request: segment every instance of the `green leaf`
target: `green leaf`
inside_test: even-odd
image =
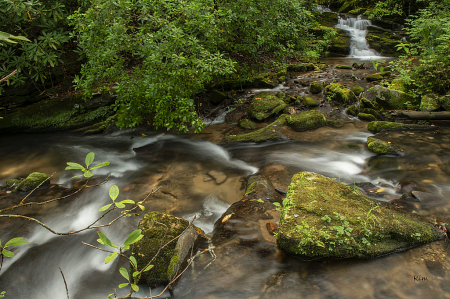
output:
[[[115,252],[114,252],[110,254],[106,257],[104,261],[105,263],[106,264],[114,260],[117,255],[119,252],[117,251]]]
[[[111,163],[109,162],[103,162],[90,168],[91,170],[99,168],[106,166],[107,166]]]
[[[21,245],[29,243],[28,241],[24,240],[23,241],[23,237],[18,237],[16,238],[10,239],[5,245],[4,247],[7,248],[5,247],[14,246]]]
[[[118,248],[118,247],[109,240],[102,232],[99,231],[97,232],[100,238],[101,239],[97,239],[98,242],[103,245],[111,247]]]
[[[137,262],[134,256],[130,256],[130,260],[133,265],[133,266],[137,267]]]
[[[120,201],[120,203],[124,203],[123,204],[127,203],[131,204],[135,204],[135,201],[134,201],[130,199],[128,199]]]
[[[127,237],[127,238],[124,243],[124,246],[133,244],[141,239],[144,236],[140,233],[143,232],[139,229],[134,231]]]
[[[92,172],[88,170],[89,171],[84,172],[84,176],[87,178],[89,178],[93,176]]]
[[[154,267],[154,265],[150,265],[146,267],[143,272],[147,272],[148,271]]]
[[[66,167],[66,170],[75,169],[82,169],[80,170],[86,169],[83,166],[77,163],[71,162],[67,162],[68,165],[70,165]]]
[[[87,155],[85,159],[86,167],[90,167],[89,166],[93,161],[95,157],[95,154],[92,152],[91,152],[88,154]]]
[[[100,208],[99,211],[104,211],[108,209],[109,209],[109,207],[113,204],[109,204],[107,205],[106,205]]]
[[[273,206],[274,205],[278,207],[281,207],[281,204],[278,202],[273,202]]]
[[[138,206],[143,212],[145,209],[146,208],[142,205],[138,204]]]
[[[140,272],[139,271],[135,271],[134,273],[133,271],[133,277],[137,277],[135,276],[139,275]]]
[[[130,284],[128,283],[123,283],[119,285],[119,288],[122,288]]]
[[[13,257],[14,255],[14,253],[8,250],[4,249],[3,248],[2,253],[3,255],[7,257]]]
[[[121,208],[125,208],[125,205],[120,202],[116,203],[115,202],[116,207]]]
[[[129,281],[129,276],[128,271],[124,268],[122,266],[119,270],[120,274],[126,279]]]
[[[117,185],[113,185],[113,187],[112,185],[109,191],[109,194],[113,202],[115,201],[119,194],[119,187],[118,189]]]
[[[131,288],[136,292],[140,291],[139,290],[139,287],[137,285],[133,284],[131,284]]]
[[[262,199],[258,199],[257,202],[261,203],[265,203],[264,202]]]

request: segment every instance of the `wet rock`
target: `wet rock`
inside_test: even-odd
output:
[[[379,85],[374,86],[374,92],[376,99],[377,103],[381,106],[386,109],[393,109],[403,110],[407,109],[406,102],[408,102],[412,104],[416,104],[416,101],[412,95],[404,92],[399,91],[386,88]]]
[[[307,107],[316,107],[320,105],[320,103],[316,100],[306,96],[304,97],[303,98],[303,105],[305,105]]]
[[[378,206],[375,201],[359,193],[359,191],[331,179],[312,172],[302,172],[293,177],[284,205],[281,217],[279,231],[277,235],[277,245],[286,252],[304,258],[312,259],[323,258],[371,258],[409,248],[418,245],[434,241],[442,238],[441,233],[433,227],[423,224],[396,212],[388,207]]]
[[[263,128],[256,131],[244,134],[236,135],[230,135],[225,137],[224,142],[258,142],[270,140],[277,140],[283,138],[283,136],[280,132],[281,127],[286,123],[286,115],[283,115],[279,117],[280,118],[269,125]]]
[[[247,129],[254,129],[256,128],[256,124],[250,120],[248,119],[244,119],[242,120],[241,120],[239,124],[240,126],[241,127]]]
[[[422,206],[432,207],[435,206],[441,205],[447,203],[447,199],[441,196],[435,195],[431,193],[424,192],[418,191],[412,191],[412,195],[420,201]]]
[[[210,97],[210,101],[214,104],[219,104],[227,98],[227,96],[226,94],[222,92],[217,90],[213,90],[211,93]]]
[[[376,118],[371,121],[375,121],[377,119],[381,119],[381,116],[379,112],[374,109],[369,108],[365,108],[360,111],[363,113],[372,115]]]
[[[18,179],[10,179],[5,182],[5,187],[8,189],[14,189],[19,185],[22,180]]]
[[[336,68],[339,69],[352,69],[352,67],[347,65],[336,65]]]
[[[374,103],[370,101],[366,98],[362,97],[360,101],[360,109],[367,109],[365,108],[372,109],[377,110],[377,109]]]
[[[380,27],[376,26],[372,26],[368,25],[367,28],[368,32],[366,38],[371,48],[375,50],[384,56],[398,56],[402,55],[400,51],[397,51],[396,47],[401,41],[401,36],[395,34],[390,30],[384,29]]]
[[[426,95],[422,97],[420,105],[420,110],[423,111],[430,112],[434,111],[438,111],[440,107],[440,105],[436,96],[430,95]]]
[[[303,131],[317,128],[326,125],[326,119],[324,115],[318,111],[314,110],[309,111],[301,112],[292,115],[286,116],[286,121],[288,125],[297,131]]]
[[[274,114],[281,112],[286,107],[286,103],[272,93],[268,92],[258,92],[254,97],[249,108],[249,116],[258,120],[263,120]]]
[[[359,113],[358,116],[359,119],[367,121],[375,121],[376,119],[376,117],[371,114],[363,113]]]
[[[349,89],[340,84],[336,83],[334,83],[325,87],[325,92],[328,99],[336,101],[342,104],[350,104],[356,101],[356,95]]]
[[[426,125],[406,124],[393,122],[383,121],[372,121],[367,125],[367,129],[373,133],[377,133],[382,131],[393,130],[402,130],[429,129],[437,129],[437,127]]]
[[[389,77],[391,74],[391,72],[383,72],[381,73],[377,73],[367,76],[366,79],[369,82],[380,81],[384,79],[385,78]]]
[[[316,68],[315,67],[313,63],[303,63],[299,64],[289,65],[287,69],[288,71],[297,72],[301,72],[312,71]]]
[[[45,173],[33,172],[27,178],[22,181],[17,185],[16,189],[20,191],[27,192],[32,190],[38,186],[44,181],[43,186],[51,184],[49,179],[48,181],[48,177]]]
[[[348,112],[346,113],[353,116],[357,116],[358,112],[357,114],[358,109],[356,105],[351,105],[353,106],[348,107],[346,111]]]
[[[287,192],[292,177],[296,172],[288,166],[276,163],[271,163],[273,164],[266,165],[261,168],[259,172],[262,175],[266,178],[271,182],[275,189],[282,190],[283,192]]]
[[[364,92],[364,88],[363,87],[357,86],[356,85],[351,88],[353,89],[351,89],[354,94],[358,96],[360,93]]]
[[[174,238],[184,233],[177,242],[173,242],[162,249],[152,263],[154,266],[151,271],[145,272],[142,279],[151,287],[162,284],[167,284],[177,273],[181,266],[186,260],[199,235],[194,228],[186,230],[189,224],[189,222],[181,218],[164,213],[158,212],[151,212],[146,214],[140,222],[138,228],[142,230],[144,237],[133,245],[133,254],[136,258],[139,271],[151,261],[158,251],[160,247],[164,245]],[[131,272],[135,272],[131,268]]]
[[[322,92],[323,88],[322,84],[319,82],[312,82],[310,85],[310,92],[313,94],[320,94],[318,93]]]
[[[226,181],[227,177],[224,173],[219,171],[212,170],[208,172],[208,176],[210,176],[216,183],[220,185]]]
[[[372,137],[368,137],[367,140],[368,149],[375,153],[380,154],[395,154],[396,152],[395,148],[389,143],[379,139]]]

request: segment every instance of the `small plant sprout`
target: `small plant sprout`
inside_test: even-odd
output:
[[[131,204],[135,204],[135,201],[131,200],[132,199],[127,199],[117,202],[115,202],[119,194],[119,188],[116,186],[118,185],[112,185],[109,191],[109,195],[112,200],[113,203],[109,204],[106,205],[100,208],[99,211],[104,211],[108,209],[113,205],[114,205],[114,208],[125,208],[125,205],[126,203]],[[145,207],[138,203],[139,208],[141,208],[141,210],[145,210]]]
[[[67,170],[78,169],[82,171],[83,173],[82,175],[78,175],[73,177],[73,178],[83,176],[87,178],[89,178],[93,176],[92,170],[100,168],[106,166],[110,164],[109,162],[103,162],[91,167],[90,167],[95,157],[95,153],[91,152],[86,156],[85,161],[86,167],[85,167],[80,164],[72,162],[67,162],[68,166],[64,169]]]
[[[29,243],[29,242],[25,240],[24,241],[22,237],[16,237],[18,238],[9,239],[11,240],[7,241],[5,245],[3,246],[0,239],[1,258],[1,260],[0,269],[1,269],[3,262],[4,257],[14,257],[15,254],[11,251],[6,249],[7,247],[14,246],[23,245]]]
[[[115,251],[108,255],[105,259],[105,264],[106,264],[114,260],[117,255],[122,253],[122,250],[128,250],[132,244],[136,243],[138,241],[143,238],[143,235],[141,234],[141,230],[135,230],[129,235],[125,241],[122,246],[119,247],[110,241],[106,236],[106,235],[101,232],[97,232],[99,236],[99,239],[97,239],[97,242],[105,246],[106,246],[118,249],[118,251]]]

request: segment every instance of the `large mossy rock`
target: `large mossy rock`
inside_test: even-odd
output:
[[[329,52],[329,56],[336,57],[345,57],[349,55],[351,51],[350,45],[350,41],[351,39],[347,31],[346,31],[342,29],[335,29],[335,34],[331,41],[331,44],[328,50]]]
[[[310,92],[313,94],[320,94],[318,93],[322,92],[323,88],[322,84],[319,82],[312,82],[310,85]]]
[[[374,92],[377,103],[382,107],[386,109],[393,109],[391,110],[397,109],[402,110],[407,109],[407,104],[416,104],[416,101],[412,95],[401,91],[389,89],[381,86],[377,84],[374,88]]]
[[[42,185],[48,185],[51,183],[49,182],[47,174],[43,173],[36,172],[32,172],[27,178],[23,180],[17,185],[16,189],[20,191],[27,192],[32,190],[37,187],[43,182],[45,183]]]
[[[325,91],[326,95],[329,100],[334,100],[342,104],[350,104],[356,101],[357,99],[356,95],[349,89],[340,84],[336,83],[335,83],[328,85],[325,87]]]
[[[287,105],[283,100],[279,98],[271,92],[258,92],[253,98],[249,108],[249,116],[260,121],[264,120],[274,114],[276,114],[284,110]]]
[[[385,141],[378,139],[374,137],[368,137],[367,139],[367,143],[369,150],[375,153],[380,154],[396,154],[396,150],[395,149],[391,144]]]
[[[423,111],[428,112],[437,111],[440,109],[440,105],[437,96],[431,95],[426,95],[422,97],[420,105],[420,110]]]
[[[193,246],[199,235],[194,228],[188,228],[189,222],[181,218],[160,212],[151,212],[146,214],[140,222],[138,228],[142,230],[143,238],[133,245],[133,254],[136,258],[139,271],[150,262],[157,253],[160,248],[173,239],[181,234],[178,242],[174,241],[162,249],[152,263],[154,266],[151,270],[143,274],[143,280],[151,287],[162,284],[167,284],[177,273],[181,266],[185,261],[189,252]]]
[[[390,30],[385,29],[375,26],[367,26],[368,34],[367,32],[366,38],[371,48],[378,52],[383,56],[400,56],[401,52],[397,50],[396,46],[401,42],[401,36],[395,34]]]
[[[277,245],[283,250],[290,254],[309,259],[328,258],[361,258],[365,259],[403,250],[442,238],[441,233],[431,226],[425,225],[398,213],[388,207],[381,207],[373,200],[363,195],[359,191],[334,180],[312,172],[303,172],[297,174],[293,177],[285,200],[280,222],[280,226],[277,237]]]
[[[286,121],[288,125],[297,131],[303,131],[318,128],[326,125],[326,119],[324,115],[320,112],[315,110],[307,111],[297,113],[292,115],[286,116]]]
[[[426,130],[430,130],[435,129],[437,128],[429,125],[425,125],[407,124],[393,122],[383,121],[373,121],[369,123],[368,122],[367,129],[372,132],[377,133],[382,131],[393,130]]]
[[[286,124],[286,115],[281,115],[278,119],[269,125],[263,128],[256,131],[244,134],[226,136],[224,140],[226,142],[260,142],[270,140],[275,140],[282,139],[283,135],[280,132],[281,127]]]

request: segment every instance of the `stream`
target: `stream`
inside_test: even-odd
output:
[[[371,182],[377,189],[377,200],[388,201],[401,197],[401,181],[413,181],[420,189],[439,195],[448,195],[450,188],[447,175],[434,166],[442,163],[439,156],[377,157],[365,147],[366,139],[370,134],[362,121],[353,121],[338,129],[326,127],[304,134],[300,140],[285,140],[276,142],[216,145],[207,141],[191,139],[189,135],[170,135],[147,132],[148,137],[132,130],[97,136],[81,136],[75,133],[51,133],[25,134],[1,137],[0,182],[36,171],[53,173],[52,182],[70,188],[78,181],[71,178],[76,171],[64,171],[66,161],[82,163],[87,153],[96,152],[94,164],[108,160],[112,165],[95,171],[100,180],[108,174],[112,177],[106,184],[86,190],[70,199],[32,209],[21,209],[20,213],[33,216],[61,232],[80,229],[94,221],[102,213],[97,210],[109,202],[108,189],[116,183],[121,191],[119,198],[140,199],[164,179],[170,182],[172,196],[153,194],[147,204],[148,210],[165,211],[190,220],[196,214],[195,224],[210,234],[215,222],[229,206],[244,194],[244,178],[267,166],[283,169],[290,176],[300,171],[314,171],[345,183]],[[249,255],[247,264],[230,264],[219,270],[211,266],[206,275],[200,273],[201,279],[195,279],[196,272],[187,271],[175,288],[175,298],[287,298],[317,298],[446,298],[450,297],[448,270],[441,270],[438,256],[435,263],[423,262],[423,256],[430,248],[426,246],[368,261],[303,262],[290,257],[261,257]],[[117,285],[124,282],[118,271],[119,267],[127,267],[127,260],[117,259],[106,265],[103,261],[107,254],[81,244],[81,240],[97,246],[97,233],[93,230],[69,236],[55,236],[39,226],[24,220],[3,221],[0,230],[1,240],[22,236],[31,243],[14,248],[15,258],[5,258],[0,276],[0,290],[6,290],[6,298],[66,298],[64,285],[58,266],[63,270],[71,299],[106,298]],[[100,229],[116,244],[122,242],[137,225],[141,216],[121,220],[110,227]],[[226,174],[226,180],[220,184],[204,180],[205,175],[212,170]],[[417,212],[441,209],[449,203],[445,202],[431,207],[412,206]],[[427,281],[414,281],[415,274],[427,277]],[[150,295],[146,287],[141,287],[140,296]],[[278,188],[284,188],[282,183],[274,182]],[[118,296],[126,293],[122,290],[118,290]],[[441,247],[432,251],[440,254]],[[205,259],[214,263],[208,254]]]

